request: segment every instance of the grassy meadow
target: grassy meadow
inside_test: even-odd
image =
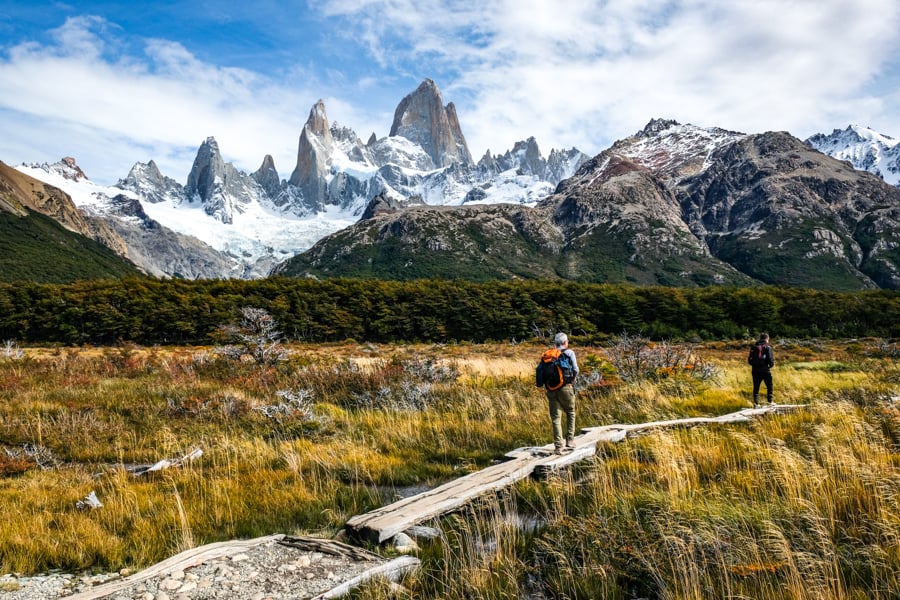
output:
[[[551,442],[545,395],[533,385],[533,370],[542,344],[382,345],[351,343],[285,346],[281,360],[241,359],[202,347],[8,348],[0,356],[0,527],[0,573],[140,569],[190,547],[216,541],[277,533],[335,535],[350,517],[490,464],[512,448]],[[406,593],[377,582],[353,594],[356,598],[469,598],[900,598],[900,377],[895,346],[876,339],[843,343],[782,341],[776,343],[776,402],[808,405],[789,414],[767,414],[748,423],[661,430],[598,447],[597,456],[550,480],[525,482],[440,520],[441,538],[420,544],[421,568],[404,582]],[[663,366],[622,362],[629,356],[609,346],[591,346],[573,342],[587,384],[577,397],[579,427],[725,414],[750,406],[746,342],[711,342],[688,347],[657,345],[649,350],[665,356]],[[178,466],[136,476],[135,467],[186,456],[198,448],[203,455]],[[79,504],[93,491],[103,507],[92,509]]]

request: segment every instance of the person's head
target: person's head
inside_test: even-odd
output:
[[[565,333],[559,332],[561,333],[557,333],[554,339],[554,343],[557,348],[562,348],[568,345],[568,338]]]
[[[759,339],[768,342],[769,340],[769,334],[764,332],[760,334]]]

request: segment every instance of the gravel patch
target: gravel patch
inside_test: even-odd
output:
[[[182,553],[134,575],[127,572],[93,575],[50,573],[34,576],[20,576],[9,574],[0,576],[0,597],[4,600],[43,600],[59,598],[78,600],[105,598],[112,600],[217,600],[234,599],[257,600],[311,599],[321,595],[331,597],[328,592],[349,583],[358,583],[357,578],[366,578],[369,572],[391,570],[392,561],[361,549],[329,540],[277,535],[244,542],[213,544]],[[401,570],[414,567],[417,559],[404,557],[393,562],[403,565]]]

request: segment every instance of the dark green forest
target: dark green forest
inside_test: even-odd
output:
[[[776,337],[844,338],[874,336],[891,338],[900,336],[900,293],[888,291],[838,292],[776,287],[737,288],[725,287],[689,288],[644,287],[552,281],[473,282],[438,280],[403,282],[346,279],[316,280],[275,277],[259,280],[208,280],[194,281],[135,278],[78,282],[69,284],[0,283],[0,339],[32,344],[105,345],[128,342],[143,344],[215,344],[220,326],[238,322],[241,307],[255,307],[269,311],[286,339],[313,342],[353,340],[377,342],[479,342],[532,339],[559,330],[587,339],[602,339],[625,332],[636,333],[655,339],[742,339],[766,329]]]
[[[66,229],[52,218],[29,210],[27,216],[22,217],[0,210],[0,282],[36,281],[58,283],[71,283],[78,280],[132,276],[139,276],[140,272],[136,266],[100,243]]]

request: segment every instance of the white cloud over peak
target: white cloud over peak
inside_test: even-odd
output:
[[[900,123],[866,93],[865,87],[896,54],[900,6],[895,0],[865,0],[854,4],[833,0],[808,0],[790,3],[774,0],[690,0],[666,2],[629,0],[553,2],[517,0],[486,4],[474,11],[470,2],[414,2],[387,0],[360,2],[322,2],[326,14],[343,16],[363,31],[368,44],[379,57],[404,44],[409,46],[405,60],[423,70],[443,71],[450,81],[438,81],[444,90],[468,97],[465,107],[456,102],[469,145],[485,147],[511,143],[531,133],[546,145],[573,145],[594,150],[615,138],[633,132],[652,117],[669,116],[703,125],[717,125],[754,132],[782,128],[804,135],[871,113],[891,127]],[[431,18],[439,12],[448,18]]]
[[[31,43],[12,48],[9,61],[0,62],[0,105],[7,111],[19,113],[31,122],[52,118],[57,137],[89,135],[90,145],[80,148],[77,157],[91,177],[91,165],[109,162],[103,155],[119,156],[114,173],[103,173],[107,182],[125,176],[134,162],[154,159],[166,173],[183,180],[191,166],[183,158],[194,155],[198,146],[209,136],[215,137],[226,156],[244,169],[257,169],[266,153],[274,154],[278,168],[289,171],[294,166],[297,138],[307,113],[299,107],[308,102],[307,95],[241,68],[221,67],[200,62],[177,41],[146,39],[143,56],[109,54],[109,25],[100,18],[69,19],[55,34],[56,45],[42,46]],[[143,149],[160,154],[148,155],[128,153],[127,148]],[[37,160],[57,161],[61,156],[33,158]],[[284,135],[287,127],[297,131],[295,136]]]
[[[71,16],[42,43],[38,37],[4,47],[0,59],[0,117],[6,136],[0,143],[0,160],[58,160],[64,153],[74,155],[90,176],[110,182],[125,175],[133,162],[155,159],[165,173],[183,181],[200,142],[214,135],[226,159],[247,171],[257,169],[264,154],[272,154],[283,178],[293,170],[298,136],[314,101],[325,98],[329,119],[353,128],[364,140],[372,132],[385,136],[396,104],[426,77],[438,83],[446,101],[454,103],[473,156],[504,151],[528,136],[535,135],[543,151],[574,146],[593,154],[657,117],[750,132],[784,129],[800,137],[859,122],[889,135],[900,136],[900,116],[895,109],[900,91],[900,4],[895,0],[794,0],[667,0],[503,0],[477,4],[466,0],[311,0],[302,7],[268,3],[263,13],[237,9],[231,22],[269,33],[282,65],[263,74],[257,64],[215,64],[215,51],[198,52],[198,36],[136,32],[98,15]],[[295,46],[298,37],[320,36],[311,45]],[[298,33],[297,19],[315,24]],[[266,55],[265,49],[254,48],[246,54]]]

